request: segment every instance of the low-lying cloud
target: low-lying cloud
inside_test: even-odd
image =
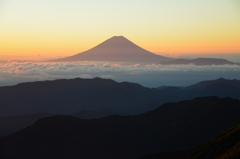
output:
[[[158,65],[156,64],[146,65],[135,63],[131,64],[123,63],[101,62],[74,62],[52,63],[28,62],[18,62],[10,61],[0,63],[0,86],[12,85],[23,82],[38,81],[43,80],[66,79],[74,78],[78,77],[83,78],[95,78],[93,77],[109,78],[119,82],[124,81],[134,82],[149,87],[156,87],[164,85],[174,85],[181,86],[193,84],[200,81],[205,80],[209,80],[216,79],[221,77],[229,79],[240,79],[240,66],[234,65],[224,65],[218,66],[214,65],[210,66],[181,65]]]

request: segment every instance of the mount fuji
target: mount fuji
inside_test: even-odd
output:
[[[51,61],[55,62],[59,62],[80,61],[99,61],[120,62],[130,62],[149,63],[158,63],[164,61],[169,61],[174,59],[167,57],[166,57],[152,53],[140,47],[132,42],[126,38],[122,36],[115,36],[111,38],[88,50],[78,54],[64,58],[52,60]]]

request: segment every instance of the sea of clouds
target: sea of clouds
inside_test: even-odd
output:
[[[109,62],[95,62],[91,61],[79,62],[64,62],[60,63],[40,62],[32,62],[10,61],[0,61],[0,86],[6,86],[13,85],[24,82],[41,81],[45,80],[64,79],[68,79],[80,77],[81,78],[90,78],[99,77],[103,78],[112,79],[118,82],[122,82],[125,81],[137,83],[147,87],[155,87],[167,85],[182,86],[186,86],[205,80],[212,80],[220,78],[233,79],[240,79],[240,66],[236,65],[223,65],[219,66],[215,65],[209,66],[181,65],[172,65],[140,64],[115,63]]]

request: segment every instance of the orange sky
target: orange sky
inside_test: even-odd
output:
[[[30,58],[37,59],[41,58],[69,56],[89,49],[109,38],[113,36],[123,35],[136,44],[152,52],[158,53],[171,54],[212,53],[240,53],[240,2],[235,0],[214,0],[210,1],[204,0],[198,2],[187,0],[180,1],[172,0],[167,1],[159,0],[144,0],[140,1],[134,0],[130,2],[126,0],[121,1],[116,1],[104,0],[100,2],[92,0],[85,2],[80,2],[75,0],[63,1],[60,2],[55,0],[51,1],[43,0],[38,2],[27,0],[18,1],[16,0],[4,0],[0,2],[0,22],[1,26],[0,31],[0,59],[13,58]]]

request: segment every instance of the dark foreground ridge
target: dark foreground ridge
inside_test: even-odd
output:
[[[240,125],[237,126],[232,128],[231,128],[214,138],[198,147],[189,153],[188,154],[186,157],[186,158],[191,159],[200,159],[205,157],[208,156],[208,158],[213,158],[224,159],[228,158],[235,159],[239,159],[240,157]]]
[[[157,153],[145,156],[140,159],[239,159],[240,157],[240,125],[238,125],[238,126],[230,128],[217,136],[208,141],[196,148],[190,151],[169,152],[167,153]]]
[[[41,119],[32,125],[7,137],[2,138],[0,142],[3,159],[13,159],[23,158],[28,159],[33,158],[38,159],[47,158],[87,158],[91,159],[96,158],[113,159],[128,159],[139,158],[148,154],[159,152],[171,152],[183,150],[190,150],[203,143],[225,130],[240,123],[240,101],[232,98],[203,97],[187,101],[183,101],[175,103],[167,103],[154,110],[141,115],[131,116],[119,116],[115,115],[100,119],[83,120],[75,117],[59,115]]]

